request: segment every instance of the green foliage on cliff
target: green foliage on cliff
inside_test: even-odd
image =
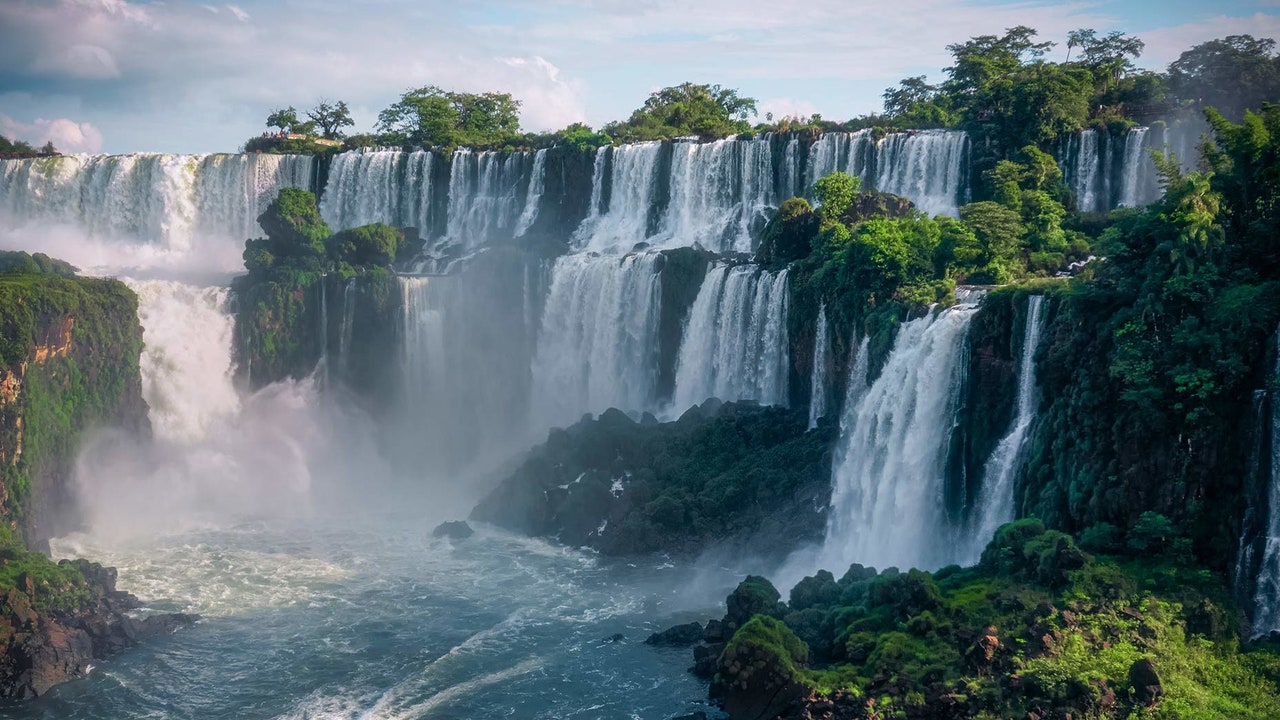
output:
[[[1280,221],[1274,201],[1280,188],[1273,171],[1280,146],[1280,108],[1271,107],[1235,126],[1211,112],[1218,144],[1206,157],[1212,172],[1181,176],[1168,167],[1166,198],[1145,211],[1118,211],[1099,243],[1107,259],[1072,285],[1052,291],[1055,316],[1036,370],[1048,403],[1032,442],[1020,504],[1055,526],[1074,531],[1099,522],[1130,528],[1146,510],[1160,512],[1189,530],[1205,562],[1221,564],[1233,555],[1239,532],[1237,508],[1242,507],[1249,432],[1239,432],[1240,419],[1251,416],[1252,390],[1267,383],[1266,357],[1280,318],[1280,251],[1275,240]]]
[[[3,594],[4,590],[16,590],[26,596],[34,610],[40,613],[55,612],[73,612],[93,599],[92,591],[77,566],[71,563],[57,563],[41,553],[28,551],[20,539],[6,527],[0,526],[0,615],[7,614],[10,610]]]
[[[873,708],[907,719],[1019,717],[1168,718],[1271,718],[1280,712],[1278,653],[1263,645],[1241,652],[1226,587],[1220,578],[1191,565],[1172,542],[1166,550],[1146,550],[1138,557],[1096,557],[1079,550],[1070,536],[1048,530],[1035,519],[1002,526],[975,568],[948,567],[936,573],[885,571],[878,574],[856,565],[837,581],[829,572],[808,578],[793,590],[782,621],[759,615],[736,631],[721,658],[719,672],[732,674],[731,658],[769,656],[776,673],[860,712]],[[754,692],[749,685],[737,688],[717,684],[721,695]]]
[[[381,223],[332,232],[319,213],[314,194],[303,190],[285,187],[258,219],[268,237],[247,240],[244,256],[247,273],[231,283],[236,299],[236,340],[240,371],[246,374],[256,387],[287,377],[301,378],[311,373],[326,347],[336,346],[342,341],[333,336],[335,323],[342,322],[347,281],[358,276],[360,288],[353,300],[359,307],[371,309],[372,315],[361,314],[359,327],[384,340],[377,345],[383,350],[388,344],[380,329],[397,321],[391,314],[390,286],[391,276],[387,266],[398,260],[406,260],[419,246],[401,230]],[[360,358],[361,371],[376,372]],[[330,327],[321,327],[325,316],[331,319]]]
[[[0,401],[0,457],[6,459],[0,472],[7,495],[3,511],[12,519],[21,519],[30,530],[27,501],[51,475],[68,472],[84,432],[98,424],[112,423],[135,427],[146,419],[140,395],[139,357],[142,347],[141,329],[137,321],[137,297],[119,281],[42,274],[0,273],[0,376],[16,382],[15,401]]]
[[[71,277],[76,276],[76,268],[67,262],[49,257],[43,253],[30,254],[24,251],[0,251],[0,273],[39,274],[50,274]]]

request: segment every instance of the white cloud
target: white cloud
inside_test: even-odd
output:
[[[1162,71],[1184,51],[1194,46],[1213,39],[1234,35],[1248,34],[1257,37],[1280,38],[1280,16],[1258,13],[1250,17],[1239,17],[1217,16],[1208,18],[1193,24],[1186,24],[1139,33],[1146,44],[1142,60],[1144,64],[1153,69]]]
[[[39,148],[48,142],[52,142],[57,150],[64,153],[97,153],[102,151],[103,143],[103,134],[88,122],[79,123],[67,118],[48,119],[38,118],[31,124],[23,124],[6,115],[0,115],[0,134],[12,139],[23,140]]]
[[[240,7],[232,4],[227,4],[225,7],[239,20],[242,22],[246,22],[250,19],[250,15]]]

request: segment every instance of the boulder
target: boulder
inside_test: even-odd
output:
[[[432,537],[437,538],[447,538],[453,540],[465,540],[473,535],[474,531],[466,521],[446,521],[437,526],[432,533]]]
[[[692,622],[684,624],[677,625],[660,632],[652,634],[645,640],[645,644],[660,646],[688,646],[698,642],[703,638],[704,628],[700,623]]]
[[[1162,682],[1152,660],[1148,658],[1142,658],[1133,663],[1128,672],[1129,685],[1133,688],[1134,701],[1138,704],[1148,707],[1153,706],[1162,694]]]

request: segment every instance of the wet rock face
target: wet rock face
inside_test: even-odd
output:
[[[675,647],[692,645],[700,641],[704,634],[704,628],[700,623],[692,622],[675,626],[666,630],[650,635],[644,642],[650,645]]]
[[[466,521],[446,521],[437,526],[432,533],[432,537],[437,538],[447,538],[453,540],[465,540],[473,535],[474,531]]]
[[[778,655],[766,647],[748,644],[739,644],[726,649],[719,657],[717,673],[712,683],[711,695],[734,720],[762,720],[779,716],[786,709],[799,703],[809,692],[809,688],[793,679],[793,675]]]
[[[115,588],[116,570],[78,559],[71,562],[81,570],[88,586],[88,598],[79,608],[42,612],[33,607],[31,586],[0,591],[0,699],[23,700],[38,697],[56,685],[85,675],[93,661],[103,659],[154,637],[189,626],[198,620],[198,616],[178,613],[137,618],[126,613],[142,606],[138,598]]]

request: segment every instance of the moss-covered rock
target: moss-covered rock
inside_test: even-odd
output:
[[[820,537],[831,490],[829,450],[836,431],[830,426],[807,432],[807,417],[803,412],[751,404],[708,401],[671,423],[637,422],[614,409],[551,433],[546,443],[534,449],[518,469],[475,507],[471,517],[531,535],[557,538],[566,544],[591,546],[613,556],[656,551],[697,552],[713,543],[758,538],[752,549],[783,553],[800,543]]]
[[[86,432],[97,427],[109,426],[139,433],[148,433],[147,407],[142,399],[139,367],[142,339],[135,294],[119,281],[68,277],[60,273],[0,273],[0,516],[11,530],[24,536],[32,547],[40,548],[48,538],[75,528],[76,516],[72,481],[75,459]]]
[[[1104,558],[1089,556],[1075,548],[1072,538],[1031,519],[1002,527],[976,568],[947,567],[935,573],[886,571],[878,574],[856,565],[836,583],[840,594],[830,592],[831,573],[808,577],[792,591],[794,606],[752,616],[719,651],[711,694],[733,718],[902,718],[906,720],[953,720],[963,718],[1244,718],[1262,720],[1280,714],[1280,652],[1269,642],[1240,649],[1225,579],[1195,566],[1171,544],[1165,551]],[[706,656],[716,645],[696,647],[695,658]],[[751,577],[743,585],[764,588],[764,579]]]

